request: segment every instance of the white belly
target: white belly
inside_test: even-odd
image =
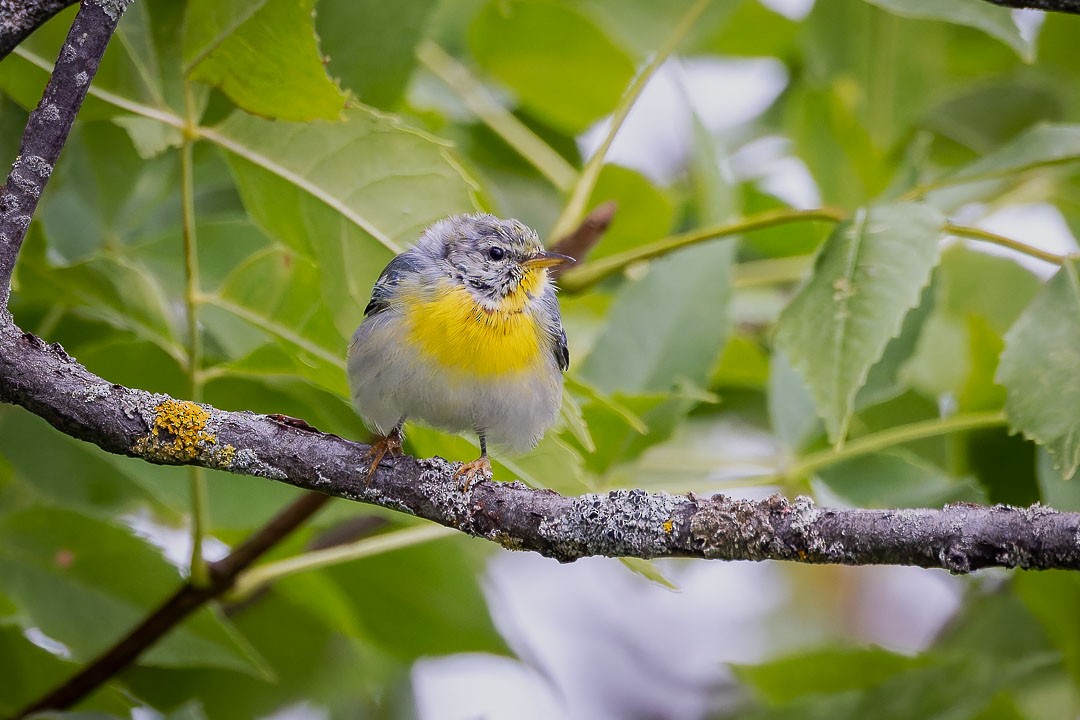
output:
[[[402,332],[390,332],[402,319],[392,311],[367,318],[355,334],[348,356],[348,372],[353,402],[362,418],[379,433],[387,433],[403,418],[414,420],[451,432],[474,431],[483,432],[489,442],[514,452],[522,452],[533,447],[556,419],[561,404],[562,378],[553,353],[541,353],[535,366],[496,377],[469,375],[443,367],[401,343]]]

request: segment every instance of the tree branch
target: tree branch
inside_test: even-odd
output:
[[[313,493],[306,493],[287,506],[225,558],[208,564],[209,583],[205,585],[186,583],[119,641],[88,664],[74,676],[18,712],[13,718],[23,718],[43,710],[62,710],[74,705],[133,663],[138,656],[191,614],[208,602],[220,596],[232,587],[238,575],[284,537],[301,525],[327,503],[329,496]]]
[[[76,3],[79,0],[0,0],[0,60],[7,56],[17,45],[60,11]]]
[[[1080,14],[1080,0],[985,0],[986,2],[1005,7],[1017,9],[1029,9],[1070,14]]]
[[[58,347],[20,330],[7,318],[0,321],[0,401],[19,404],[46,419],[61,431],[110,451],[162,464],[189,464],[258,476],[331,495],[406,512],[516,550],[530,550],[564,561],[595,555],[651,558],[669,556],[846,564],[898,564],[943,568],[960,574],[989,566],[1080,569],[1080,514],[1057,512],[1040,506],[1024,509],[956,504],[940,510],[872,510],[822,509],[803,497],[791,502],[776,495],[761,501],[738,500],[718,495],[708,498],[624,490],[570,497],[517,483],[479,482],[463,492],[454,474],[458,465],[436,458],[425,460],[406,456],[385,460],[367,486],[363,478],[367,446],[264,415],[227,411],[112,384],[88,371]]]
[[[120,18],[132,0],[85,0],[76,15],[38,107],[30,114],[19,151],[0,197],[0,306],[6,306],[14,263],[41,195],[56,163],[103,54]]]

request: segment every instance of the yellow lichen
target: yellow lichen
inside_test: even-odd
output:
[[[236,448],[230,444],[226,444],[215,453],[214,459],[216,464],[221,467],[230,467],[236,454]]]
[[[663,522],[662,526],[665,533],[670,534],[674,531],[674,523],[672,519],[668,519]]]
[[[193,402],[168,399],[155,406],[149,435],[139,439],[133,449],[137,454],[148,455],[158,459],[179,462],[191,461],[198,457],[201,452],[216,443],[216,435],[206,432],[206,426],[210,418],[210,413],[201,406]]]

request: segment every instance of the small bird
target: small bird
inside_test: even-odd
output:
[[[558,416],[562,395],[562,372],[568,368],[569,354],[554,283],[547,268],[574,261],[572,257],[544,250],[536,232],[517,220],[503,220],[489,214],[458,215],[436,222],[424,231],[414,247],[395,257],[381,273],[349,348],[347,367],[353,403],[366,424],[378,435],[369,453],[368,483],[386,453],[400,453],[404,422],[412,419],[449,432],[474,431],[480,442],[480,458],[462,465],[458,472],[466,490],[477,474],[491,474],[487,442],[517,453],[533,448]]]

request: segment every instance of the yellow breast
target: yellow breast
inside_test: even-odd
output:
[[[522,283],[522,288],[508,296],[496,310],[490,311],[480,306],[463,286],[452,285],[425,298],[416,298],[407,304],[406,314],[411,343],[424,354],[444,367],[476,375],[492,376],[526,369],[536,364],[542,357],[541,329],[530,313],[523,311],[529,298],[526,289],[533,289],[539,282]]]

